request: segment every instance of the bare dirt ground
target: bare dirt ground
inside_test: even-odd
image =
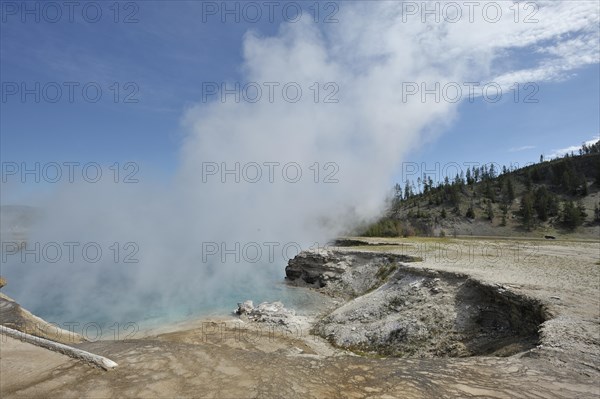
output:
[[[553,242],[523,240],[461,239],[434,240],[428,239],[396,239],[386,243],[402,245],[384,245],[353,247],[351,251],[386,252],[402,253],[423,258],[423,262],[413,263],[408,267],[464,273],[488,284],[500,284],[506,290],[542,301],[551,319],[542,324],[539,345],[525,352],[507,357],[480,356],[460,358],[397,358],[376,356],[362,357],[348,351],[333,348],[323,339],[310,335],[306,325],[292,332],[253,323],[243,323],[233,318],[194,321],[137,339],[76,344],[80,348],[107,357],[119,363],[119,367],[108,372],[51,352],[3,336],[0,345],[0,397],[5,398],[87,397],[92,398],[117,397],[302,398],[600,398],[600,242]]]

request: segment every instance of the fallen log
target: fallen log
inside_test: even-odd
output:
[[[100,367],[105,370],[109,370],[119,366],[116,362],[104,357],[59,343],[46,339],[38,337],[15,330],[4,326],[0,326],[0,333],[5,334],[10,337],[57,352],[61,353],[73,358],[82,360],[87,363]]]

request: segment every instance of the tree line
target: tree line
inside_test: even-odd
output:
[[[399,184],[395,184],[391,204],[391,217],[379,229],[389,235],[402,229],[393,219],[400,214],[402,209],[410,208],[407,217],[412,220],[429,217],[428,211],[420,209],[422,202],[427,201],[428,206],[442,206],[439,216],[444,219],[448,217],[447,208],[456,215],[474,219],[476,215],[473,198],[479,197],[483,199],[484,217],[491,221],[495,220],[497,210],[501,213],[501,226],[505,226],[509,211],[517,198],[517,191],[521,193],[519,197],[519,209],[515,212],[519,219],[523,228],[530,230],[540,222],[545,222],[552,218],[559,221],[565,228],[574,229],[584,223],[587,214],[581,201],[589,192],[590,182],[600,187],[600,159],[593,157],[591,166],[581,162],[582,156],[600,153],[600,141],[590,145],[583,144],[577,155],[573,152],[552,160],[546,160],[540,155],[540,163],[515,170],[504,166],[499,170],[495,164],[472,166],[451,179],[446,176],[443,182],[434,183],[431,177],[424,174],[415,181],[406,180],[403,187]],[[460,210],[461,201],[464,196],[471,199],[464,213]],[[597,203],[594,210],[594,220],[600,223],[600,212]]]

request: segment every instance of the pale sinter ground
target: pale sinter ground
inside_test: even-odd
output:
[[[390,241],[404,245],[361,247],[366,251],[387,251],[423,257],[423,261],[409,266],[464,273],[486,282],[501,284],[509,290],[541,300],[553,318],[542,325],[540,346],[528,352],[504,358],[489,357],[416,359],[364,357],[332,348],[324,340],[310,336],[305,325],[294,334],[282,334],[280,329],[270,330],[264,326],[240,322],[232,317],[210,323],[204,319],[170,327],[171,332],[154,332],[143,338],[119,342],[109,341],[80,344],[75,346],[107,357],[119,363],[118,369],[106,372],[58,354],[4,337],[1,342],[0,361],[0,397],[33,397],[179,397],[240,398],[262,397],[311,398],[424,398],[465,397],[598,398],[600,392],[600,242],[565,242],[451,239],[446,240],[400,239]],[[220,330],[223,322],[229,327]]]

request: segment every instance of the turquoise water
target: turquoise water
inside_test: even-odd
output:
[[[231,282],[207,295],[205,291],[198,290],[195,294],[179,295],[167,302],[159,294],[138,299],[135,304],[124,302],[131,299],[131,295],[119,296],[119,292],[128,293],[111,286],[112,290],[101,294],[91,293],[90,299],[70,307],[60,303],[73,303],[65,298],[59,297],[36,306],[30,306],[26,300],[20,300],[18,292],[6,294],[14,297],[23,306],[38,316],[65,329],[79,333],[91,341],[139,336],[140,332],[175,324],[176,323],[210,317],[231,316],[239,303],[251,299],[255,306],[262,302],[281,301],[286,308],[295,310],[297,315],[305,315],[319,310],[328,298],[313,290],[288,285],[283,278],[263,277],[269,279],[257,285],[242,279],[236,282]],[[97,298],[106,298],[108,294],[113,296],[102,302]]]
[[[280,301],[289,309],[294,309],[298,315],[308,314],[321,306],[324,300],[324,295],[306,288],[290,286],[283,281],[273,281],[260,287],[233,287],[213,297],[208,301],[204,301],[201,305],[185,303],[168,311],[156,311],[148,314],[141,322],[145,324],[160,324],[213,316],[223,316],[232,315],[237,308],[237,304],[246,300],[252,300],[255,306],[262,302]]]
[[[199,264],[198,273],[189,268],[163,268],[159,270],[145,270],[143,264],[133,271],[118,264],[109,263],[96,266],[75,264],[30,263],[25,267],[18,263],[14,265],[3,265],[3,271],[9,282],[2,291],[34,314],[62,328],[82,333],[89,326],[92,337],[96,330],[101,330],[100,339],[107,339],[107,331],[133,326],[142,329],[207,317],[231,315],[241,301],[252,300],[256,306],[262,302],[281,301],[286,308],[295,310],[297,314],[305,314],[319,308],[327,298],[317,292],[287,285],[284,278],[285,264],[244,266],[240,264],[217,270],[221,265],[213,265],[212,274],[209,266]]]
[[[252,300],[255,306],[263,302],[281,301],[286,308],[294,310],[297,315],[309,315],[321,309],[328,298],[322,294],[306,288],[290,286],[283,282],[279,281],[262,287],[255,291],[251,289],[241,289],[223,293],[223,295],[215,297],[210,303],[204,303],[202,307],[186,305],[164,312],[157,311],[148,315],[138,323],[141,331],[184,321],[212,317],[217,317],[233,315],[238,303],[248,300]]]

